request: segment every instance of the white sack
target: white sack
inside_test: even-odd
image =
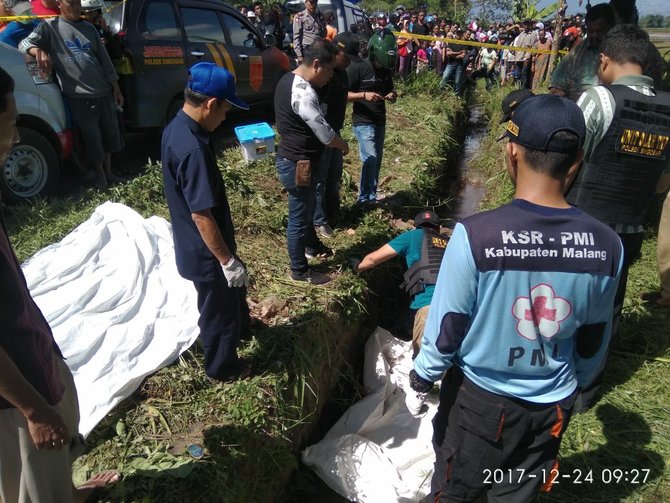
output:
[[[434,459],[432,444],[432,418],[437,409],[438,397],[430,394],[427,403],[430,410],[421,418],[414,418],[405,407],[403,390],[409,387],[408,375],[412,367],[412,344],[397,339],[384,329],[377,328],[367,341],[365,349],[364,380],[367,396],[347,411],[320,442],[303,450],[302,461],[315,471],[329,487],[347,499],[363,503],[418,502],[429,493]]]
[[[80,432],[86,436],[115,405],[135,391],[145,377],[173,361],[195,341],[199,333],[197,326],[198,315],[195,289],[192,283],[181,278],[176,269],[170,223],[156,216],[145,220],[136,212],[121,204],[106,202],[97,208],[90,218],[62,240],[41,250],[22,266],[33,297],[47,320],[74,376],[81,410]]]

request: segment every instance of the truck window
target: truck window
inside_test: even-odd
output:
[[[145,4],[139,20],[139,29],[145,39],[156,40],[181,40],[182,36],[176,18],[174,10],[170,1],[162,0],[149,0]]]
[[[224,33],[218,15],[217,11],[203,9],[187,8],[182,8],[181,13],[187,38],[191,42],[225,43],[225,38]]]
[[[261,45],[257,35],[239,19],[229,14],[224,13],[223,16],[225,24],[229,32],[231,45],[238,47],[261,47]]]

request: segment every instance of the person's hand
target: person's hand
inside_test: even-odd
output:
[[[433,387],[433,383],[419,376],[416,370],[412,369],[409,374],[409,386],[406,391],[406,395],[405,402],[408,409],[413,416],[418,417],[422,416],[427,411],[427,407],[424,406],[427,395]]]
[[[47,77],[51,75],[52,71],[52,67],[51,60],[49,54],[45,51],[39,48],[35,48],[35,58],[38,66],[38,70],[43,77]]]
[[[342,154],[346,156],[349,152],[349,146],[347,142],[343,140],[343,144],[344,143],[342,150],[341,148]]]
[[[353,270],[358,274],[360,273],[358,269],[359,266],[361,262],[361,259],[359,258],[354,257],[349,260],[349,262]]]
[[[425,403],[426,398],[428,393],[424,392],[418,392],[414,390],[410,387],[406,392],[405,403],[410,413],[415,417],[422,417],[426,413],[428,409]]]
[[[29,431],[32,441],[37,449],[59,450],[69,443],[69,433],[65,424],[61,416],[50,407],[45,404],[32,412],[29,416],[26,417]]]
[[[397,98],[397,93],[394,91],[392,91],[385,96],[384,95],[384,99],[389,101],[394,104]]]
[[[227,264],[221,264],[223,272],[230,288],[243,286],[248,287],[249,285],[248,273],[242,263],[237,259],[233,257]]]
[[[377,102],[383,101],[384,97],[378,93],[366,91],[364,94],[364,97],[366,101]]]

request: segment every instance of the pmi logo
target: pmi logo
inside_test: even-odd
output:
[[[512,307],[512,314],[517,319],[516,330],[523,337],[529,340],[536,340],[539,336],[550,339],[559,333],[561,323],[569,317],[573,309],[569,301],[556,295],[554,289],[548,284],[539,284],[531,289],[530,297],[518,297]]]

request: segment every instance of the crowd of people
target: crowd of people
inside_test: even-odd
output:
[[[459,95],[463,93],[465,84],[474,82],[479,78],[485,79],[487,90],[496,85],[514,84],[526,89],[537,90],[552,75],[551,86],[571,95],[574,101],[589,86],[597,84],[596,76],[598,44],[606,31],[617,23],[637,23],[638,15],[633,2],[626,0],[614,0],[608,4],[588,5],[585,13],[562,18],[560,25],[535,19],[528,19],[515,23],[482,23],[478,18],[463,24],[438,15],[427,15],[425,10],[408,12],[400,5],[393,14],[375,13],[371,19],[375,29],[388,29],[398,33],[398,75],[405,77],[414,72],[433,71],[442,76],[442,85],[449,84]],[[663,60],[657,50],[653,50],[647,70],[659,87],[664,67]],[[549,66],[553,50],[561,51],[557,59],[567,61],[551,74]],[[581,75],[589,75],[589,81],[585,80]]]
[[[352,265],[358,274],[398,255],[406,259],[405,291],[412,299],[414,365],[405,394],[408,411],[418,416],[434,383],[442,380],[439,409],[433,421],[435,462],[431,491],[433,501],[475,501],[484,494],[497,501],[532,501],[541,490],[550,490],[561,440],[572,414],[594,405],[613,338],[617,338],[629,267],[640,256],[645,218],[653,194],[670,189],[670,95],[660,90],[649,75],[654,56],[647,33],[628,19],[617,19],[610,4],[593,5],[584,19],[587,37],[558,66],[563,80],[552,80],[550,94],[534,94],[529,88],[541,66],[532,51],[517,51],[512,61],[465,44],[468,40],[509,42],[524,48],[537,48],[552,35],[532,21],[506,26],[450,25],[441,65],[436,67],[436,50],[416,37],[448,24],[419,12],[410,15],[397,40],[381,15],[363,58],[359,37],[348,32],[329,34],[314,1],[308,0],[294,22],[302,23],[297,68],[280,78],[273,97],[279,141],[275,162],[278,181],[287,192],[288,218],[286,237],[291,281],[325,286],[332,278],[311,265],[333,253],[321,240],[330,238],[340,211],[339,188],[343,159],[351,147],[341,136],[348,103],[352,103],[352,125],[361,165],[357,204],[362,212],[383,199],[378,187],[386,130],[386,103],[395,103],[394,73],[433,68],[460,93],[466,60],[483,61],[487,85],[495,85],[502,69],[522,86],[505,100],[505,163],[516,192],[512,203],[458,222],[450,239],[440,234],[440,217],[426,209],[415,216],[414,227]],[[164,190],[171,218],[177,270],[195,286],[206,374],[214,380],[231,381],[247,378],[254,369],[236,353],[241,339],[248,335],[250,319],[246,296],[250,276],[238,249],[225,185],[210,138],[233,107],[246,110],[230,71],[203,61],[188,69],[182,108],[163,131],[161,153]],[[0,500],[5,501],[78,501],[119,479],[117,472],[103,472],[76,489],[72,484],[69,453],[78,444],[76,394],[70,374],[47,323],[31,297],[0,216],[0,326],[0,433]],[[73,108],[74,121],[87,130],[87,155],[105,181],[110,181],[108,154],[119,147],[118,131],[110,131],[114,105],[123,103],[116,76],[97,31],[81,19],[81,0],[61,0],[59,18],[39,25],[19,46],[48,71],[52,63]],[[0,68],[0,161],[18,140],[12,78]],[[75,32],[89,44],[90,58],[73,58],[67,44]],[[581,62],[598,47],[597,64],[576,68],[570,56],[584,46]],[[509,470],[522,475],[492,483],[485,478],[486,470]],[[581,21],[569,20],[561,37],[581,38]],[[659,238],[659,265],[668,266],[667,233]],[[667,284],[656,302],[667,306]],[[585,91],[574,101],[578,86]]]

